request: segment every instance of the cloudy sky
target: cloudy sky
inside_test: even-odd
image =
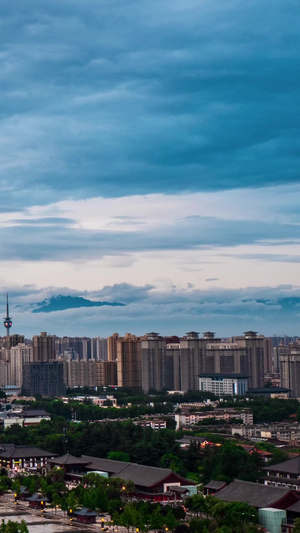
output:
[[[12,331],[30,336],[43,330],[60,335],[109,335],[115,331],[141,334],[154,329],[164,334],[181,334],[191,329],[202,332],[209,329],[222,336],[242,333],[247,328],[266,334],[300,334],[300,220],[299,131],[300,117],[299,0],[227,0],[65,0],[2,0],[0,8],[1,108],[0,139],[0,300],[5,315],[5,293],[9,291],[13,321]],[[34,303],[59,295],[81,296],[96,301],[122,302],[127,306],[115,308],[106,307],[33,314]]]

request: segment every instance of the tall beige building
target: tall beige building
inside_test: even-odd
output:
[[[117,361],[97,361],[96,367],[97,375],[97,386],[117,385]]]
[[[163,388],[166,388],[168,390],[181,390],[181,367],[180,342],[178,338],[178,342],[170,341],[167,340],[165,348],[164,367],[165,365],[165,378]]]
[[[105,385],[117,385],[117,363],[113,362],[90,360],[71,360],[67,357],[61,358],[59,359],[63,359],[64,371],[64,381],[67,387],[71,388],[80,387],[88,387],[92,388]]]
[[[236,337],[236,341],[238,342],[240,346],[246,348],[247,364],[248,369],[244,371],[249,375],[248,382],[249,388],[259,388],[264,386],[264,375],[265,371],[264,369],[265,355],[264,351],[265,343],[265,337],[261,335],[258,336],[256,332],[252,331],[248,331],[244,333],[244,336]]]
[[[83,386],[89,387],[93,387],[97,386],[97,377],[96,362],[89,360],[72,360],[64,361],[64,381],[67,387],[71,388]]]
[[[25,338],[24,337],[23,335],[16,334],[12,334],[14,335],[11,335],[4,337],[4,341],[3,345],[6,349],[10,349],[11,347],[16,346],[20,343],[24,343]]]
[[[248,375],[248,361],[247,357],[246,346],[242,346],[238,343],[226,342],[222,342],[218,343],[210,343],[206,345],[206,351],[205,372],[232,374],[239,373]]]
[[[264,350],[264,373],[271,373],[275,371],[273,359],[273,345],[272,338],[264,338],[263,346]]]
[[[185,391],[192,390],[199,390],[199,374],[204,372],[211,371],[210,369],[206,368],[206,355],[207,345],[210,344],[221,342],[221,339],[214,338],[214,333],[208,332],[203,333],[203,337],[199,339],[199,334],[196,332],[189,332],[180,341],[180,354],[181,362],[180,366],[181,370],[181,389]]]
[[[279,364],[281,380],[281,386],[286,388],[290,390],[290,396],[300,399],[300,339],[296,342],[292,343],[288,346],[283,345],[278,347],[279,351]]]
[[[147,393],[150,389],[154,389],[158,391],[162,390],[166,384],[166,339],[155,332],[152,332],[147,334],[142,338],[141,343],[142,369],[142,385],[143,391]]]
[[[116,361],[117,359],[117,344],[119,339],[119,335],[118,333],[114,333],[113,335],[107,338],[107,360],[110,361]]]
[[[120,338],[117,342],[117,376],[118,386],[120,387],[141,388],[142,386],[141,351],[141,339],[129,333],[126,333],[125,337]]]
[[[18,387],[22,387],[23,383],[23,365],[27,363],[33,362],[33,356],[32,347],[21,343],[16,346],[12,347],[10,351],[10,385],[14,385]]]
[[[9,362],[4,360],[0,360],[0,387],[4,387],[5,386],[10,385],[10,364]]]
[[[56,359],[55,342],[55,336],[47,335],[46,331],[40,333],[42,334],[34,336],[32,340],[33,354],[33,362],[47,362],[52,361]]]

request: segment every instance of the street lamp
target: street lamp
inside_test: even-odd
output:
[[[101,529],[104,530],[104,520],[102,517],[101,524]]]
[[[70,523],[72,523],[73,519],[73,510],[71,509],[69,509]]]
[[[14,496],[15,500],[14,501],[15,505],[17,505],[17,493],[15,493]]]

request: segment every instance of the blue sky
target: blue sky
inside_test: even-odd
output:
[[[210,329],[221,335],[238,334],[249,328],[267,334],[298,334],[300,285],[299,276],[299,193],[299,99],[299,2],[292,0],[229,1],[187,0],[158,1],[134,0],[79,0],[17,0],[13,2],[2,0],[0,8],[1,105],[0,128],[0,295],[5,309],[5,292],[10,291],[15,330],[29,336],[43,329],[56,334],[108,335],[115,331],[141,333],[154,329],[167,334]],[[93,299],[103,298],[128,304],[122,308],[95,308],[83,311],[73,310],[47,315],[30,313],[30,304],[58,294],[72,294]]]

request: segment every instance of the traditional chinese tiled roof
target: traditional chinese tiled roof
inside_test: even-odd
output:
[[[35,446],[30,446],[10,444],[4,444],[0,443],[0,458],[9,458],[16,459],[29,458],[50,457],[54,457],[56,454],[47,451]]]
[[[248,503],[250,505],[259,508],[270,507],[287,495],[292,492],[290,488],[275,487],[267,485],[239,480],[234,480],[231,484],[220,490],[217,494],[217,498],[227,502],[231,502],[236,501]]]

